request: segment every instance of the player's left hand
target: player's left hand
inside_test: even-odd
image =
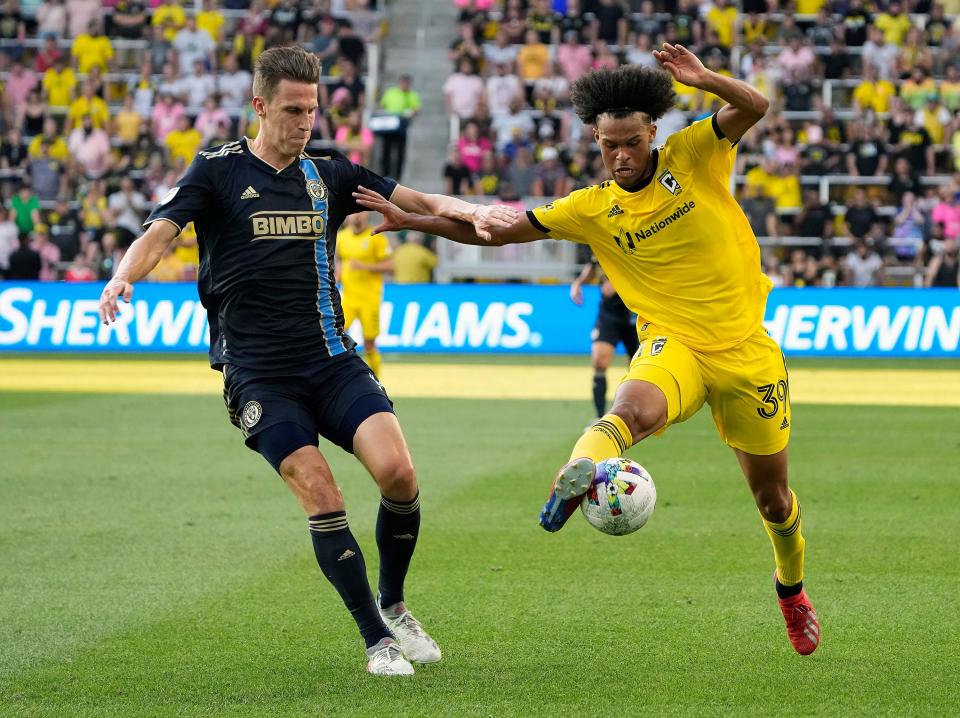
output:
[[[383,216],[383,222],[372,230],[373,235],[386,231],[395,231],[407,228],[406,221],[408,214],[400,208],[378,193],[359,185],[357,191],[352,194],[358,204],[370,210],[378,212]]]
[[[662,66],[679,82],[687,86],[699,88],[709,72],[698,57],[683,46],[678,44],[674,45],[665,42],[661,51],[654,50],[653,55]]]
[[[509,228],[519,219],[520,213],[514,208],[503,205],[475,205],[472,220],[477,236],[484,241],[489,241],[493,238],[490,230],[494,228]]]

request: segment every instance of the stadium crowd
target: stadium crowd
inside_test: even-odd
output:
[[[960,224],[960,0],[891,2],[744,0],[736,7],[727,0],[457,0],[459,31],[448,52],[452,71],[442,90],[458,132],[442,171],[448,194],[494,196],[506,201],[560,195],[604,178],[598,149],[569,106],[570,83],[587,70],[626,63],[654,65],[651,49],[664,41],[687,44],[717,71],[745,78],[774,100],[774,111],[740,143],[736,179],[739,199],[765,249],[764,266],[776,284],[795,286],[902,284],[955,286]],[[324,66],[313,146],[334,143],[358,163],[374,162],[374,134],[367,125],[366,44],[378,42],[385,29],[374,0],[221,0],[202,0],[202,7],[176,0],[7,0],[0,5],[0,277],[77,281],[108,277],[151,206],[171,188],[199,148],[257,134],[258,124],[249,102],[252,65],[261,51],[277,44],[298,42],[318,53]],[[394,177],[403,171],[406,124],[419,111],[419,99],[406,76],[377,103],[398,121],[386,129],[377,169]],[[717,110],[718,99],[678,86],[680,104],[658,122],[658,141]],[[150,279],[194,279],[199,258],[194,230],[188,226]]]
[[[569,85],[585,71],[627,63],[655,66],[651,50],[664,42],[680,43],[695,51],[712,70],[746,79],[772,99],[772,112],[741,143],[737,164],[737,195],[764,249],[765,269],[777,285],[814,286],[900,284],[957,287],[957,245],[960,229],[960,2],[827,0],[757,0],[697,2],[689,0],[458,0],[459,32],[448,50],[452,72],[443,89],[458,135],[443,171],[448,193],[517,199],[558,196],[605,179],[598,148],[570,108]],[[658,122],[658,144],[693,121],[718,111],[719,99],[677,84],[679,104]]]
[[[373,139],[360,122],[367,95],[364,78],[367,44],[378,42],[383,27],[374,0],[222,0],[202,0],[202,8],[175,0],[7,0],[0,5],[0,176],[0,278],[81,281],[108,278],[154,203],[170,189],[201,147],[219,145],[241,136],[256,137],[259,123],[249,103],[253,63],[264,48],[297,42],[315,51],[322,59],[321,107],[314,130],[315,145],[334,142],[357,161],[369,162]],[[189,225],[149,278],[158,282],[194,279],[199,259],[195,233]]]

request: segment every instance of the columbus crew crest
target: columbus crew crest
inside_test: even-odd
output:
[[[262,408],[258,401],[248,401],[243,408],[241,415],[241,423],[244,428],[248,430],[255,426],[259,421],[262,415]]]
[[[664,170],[658,178],[660,184],[674,195],[678,195],[682,192],[682,188],[680,184],[669,170]]]
[[[308,179],[306,185],[308,193],[313,200],[320,201],[326,200],[328,192],[326,187],[322,180],[316,179]]]

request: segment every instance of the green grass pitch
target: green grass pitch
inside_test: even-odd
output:
[[[960,430],[957,409],[794,406],[792,480],[804,506],[808,587],[823,624],[823,644],[811,658],[799,657],[789,646],[772,591],[772,553],[732,453],[719,443],[707,412],[630,451],[656,479],[660,503],[648,526],[628,538],[603,537],[578,517],[561,533],[549,536],[535,524],[549,481],[590,414],[585,385],[584,402],[400,400],[397,407],[416,461],[423,491],[423,530],[407,588],[408,603],[445,650],[441,664],[422,667],[412,679],[376,679],[365,674],[362,647],[352,622],[315,564],[304,518],[293,498],[263,460],[245,449],[216,397],[6,393],[0,400],[0,716],[422,716],[953,715],[960,704],[960,552]],[[378,494],[355,460],[325,445],[373,579],[378,565],[373,535]]]

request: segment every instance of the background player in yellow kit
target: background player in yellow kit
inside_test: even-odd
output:
[[[593,478],[595,463],[619,455],[636,442],[688,418],[708,402],[721,437],[735,451],[775,551],[775,588],[792,645],[801,654],[813,653],[820,641],[820,623],[803,588],[804,547],[799,504],[787,481],[787,446],[790,430],[788,377],[780,349],[761,327],[771,281],[761,273],[759,248],[748,221],[729,189],[737,141],[766,114],[770,102],[747,83],[707,70],[696,56],[681,46],[665,44],[654,56],[668,72],[629,66],[589,73],[574,82],[571,98],[583,123],[593,126],[605,166],[614,180],[584,188],[529,212],[510,228],[492,231],[494,244],[525,242],[550,237],[588,243],[626,305],[637,314],[640,348],[616,394],[612,410],[582,435],[555,481],[539,521],[547,531],[558,531],[577,506]],[[672,135],[661,149],[655,149],[656,120],[675,104],[674,81],[714,94],[727,103],[718,113]],[[486,245],[469,225],[441,218],[407,214],[362,187],[356,195],[360,204],[385,213],[385,222],[376,230],[409,228],[444,236],[463,243]]]
[[[340,280],[342,284],[342,307],[344,315],[344,327],[349,328],[357,318],[362,328],[364,351],[363,356],[375,375],[380,376],[381,362],[376,340],[380,332],[380,309],[383,294],[384,274],[394,270],[390,244],[385,234],[373,234],[368,222],[368,212],[361,212],[349,216],[337,236],[336,252],[340,262]]]

